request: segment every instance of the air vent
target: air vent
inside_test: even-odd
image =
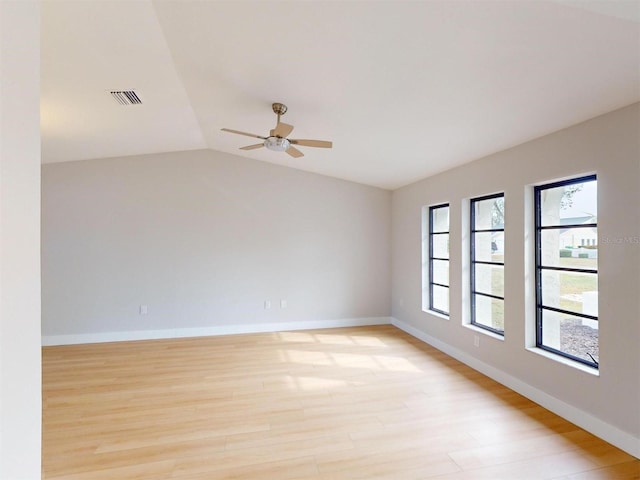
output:
[[[132,105],[143,104],[137,93],[133,90],[129,90],[127,91],[112,91],[110,92],[113,98],[121,105]]]

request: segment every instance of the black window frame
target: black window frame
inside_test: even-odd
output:
[[[546,270],[587,274],[594,274],[598,277],[598,269],[589,269],[542,265],[542,232],[546,230],[560,230],[570,228],[594,228],[598,228],[597,222],[585,224],[542,225],[542,215],[541,194],[544,190],[588,182],[597,181],[597,175],[593,174],[575,178],[534,186],[535,222],[535,269],[536,321],[536,347],[583,364],[596,369],[599,369],[599,362],[594,359],[590,361],[571,354],[543,344],[543,311],[546,310],[592,320],[599,321],[599,315],[595,316],[560,308],[543,305],[542,284],[542,273]]]
[[[505,297],[476,291],[476,281],[475,268],[476,264],[501,266],[504,273],[504,262],[482,261],[476,260],[475,233],[486,233],[505,232],[504,222],[502,228],[479,229],[475,228],[476,224],[475,205],[476,203],[497,198],[505,198],[504,192],[500,193],[492,194],[470,199],[470,295],[470,324],[476,327],[481,328],[504,337],[504,330],[497,329],[481,323],[476,323],[476,295],[505,301]]]
[[[433,239],[434,235],[448,235],[450,240],[450,216],[446,232],[434,232],[433,217],[434,211],[441,208],[448,208],[451,213],[449,202],[437,205],[429,206],[428,214],[429,226],[429,237],[428,241],[429,247],[428,263],[429,271],[429,310],[449,317],[450,313],[434,307],[434,286],[438,286],[446,288],[450,291],[450,285],[446,285],[439,283],[433,281],[433,260],[443,261],[447,261],[449,268],[450,266],[450,251],[448,258],[436,257],[433,255],[434,245]],[[447,308],[450,310],[450,296]]]

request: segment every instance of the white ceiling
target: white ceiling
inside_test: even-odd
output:
[[[630,104],[640,100],[640,1],[604,0],[512,1],[296,1],[48,1],[42,3],[42,143],[43,163],[208,148],[363,183],[391,189]],[[264,149],[241,152],[238,148],[258,141],[219,131],[223,127],[266,135],[276,122],[270,104],[276,100],[290,107],[282,121],[296,126],[291,137],[333,140],[333,150],[300,147],[306,155],[298,159]],[[120,107],[110,96],[108,91],[136,89],[144,104]]]

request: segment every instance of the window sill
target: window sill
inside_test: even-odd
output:
[[[427,310],[423,310],[423,312],[447,321],[451,318],[449,316],[432,310],[426,309]]]
[[[468,323],[463,325],[464,327],[477,333],[479,333],[495,339],[497,340],[504,341],[504,336],[476,326],[472,324]]]
[[[525,350],[552,360],[559,363],[573,368],[588,374],[598,377],[600,376],[599,370],[595,368],[585,365],[581,363],[547,351],[536,347],[529,347]]]

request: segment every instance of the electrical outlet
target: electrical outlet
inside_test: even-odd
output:
[[[280,308],[282,309],[286,309],[287,307],[287,300],[280,300]]]
[[[264,309],[266,310],[271,309],[271,301],[269,300],[265,300],[264,305]]]
[[[146,305],[140,305],[139,310],[139,314],[142,315],[147,315],[148,313],[148,306]]]
[[[474,345],[475,347],[479,347],[479,337],[478,335],[474,335]]]

